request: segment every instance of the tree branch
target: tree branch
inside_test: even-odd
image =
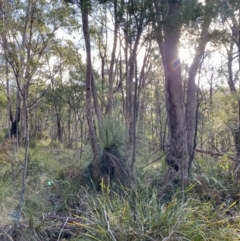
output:
[[[218,152],[209,150],[206,150],[197,148],[194,150],[200,153],[208,154],[212,156],[222,156],[226,155],[228,159],[229,159],[236,162],[240,162],[240,160],[233,156],[231,156],[227,153],[222,152]]]

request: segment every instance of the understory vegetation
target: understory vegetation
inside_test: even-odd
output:
[[[198,154],[194,163],[194,171],[190,181],[183,189],[172,182],[167,182],[166,167],[163,153],[157,152],[150,156],[150,151],[141,143],[142,147],[139,151],[136,166],[136,184],[134,188],[129,185],[122,185],[113,180],[108,187],[101,181],[101,189],[97,191],[92,182],[88,167],[91,161],[92,155],[89,147],[85,147],[83,157],[79,158],[79,149],[64,148],[63,144],[57,142],[49,144],[44,141],[40,141],[31,148],[29,154],[27,185],[23,209],[23,215],[18,228],[14,226],[16,219],[16,210],[19,200],[19,194],[21,187],[21,172],[24,149],[20,147],[16,150],[16,142],[9,141],[1,146],[1,168],[0,207],[1,211],[0,220],[1,227],[0,234],[0,240],[22,240],[26,241],[68,240],[88,241],[93,240],[145,241],[156,240],[233,240],[240,240],[240,221],[239,194],[240,184],[233,167],[234,163],[223,157],[217,158]],[[161,156],[163,157],[156,162],[150,163]]]

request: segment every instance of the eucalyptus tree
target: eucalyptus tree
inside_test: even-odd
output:
[[[125,54],[126,76],[126,114],[127,120],[129,124],[128,128],[129,136],[128,147],[129,145],[128,151],[131,167],[131,179],[134,180],[134,166],[136,159],[136,131],[138,111],[138,105],[140,93],[140,88],[137,87],[142,85],[139,81],[142,81],[141,74],[145,68],[149,57],[149,54],[146,55],[141,68],[142,70],[140,73],[138,70],[139,65],[137,60],[138,52],[141,48],[144,42],[151,34],[148,27],[151,17],[151,15],[145,10],[149,8],[151,3],[148,1],[132,1],[126,2],[125,15],[121,16],[126,18],[123,22],[123,30],[124,34],[125,46],[124,52]],[[147,51],[151,52],[147,44]],[[149,45],[151,49],[151,47],[151,41]]]
[[[120,64],[116,66],[119,73],[119,86],[122,92],[122,97],[123,107],[122,111],[124,114],[126,125],[128,132],[128,138],[126,156],[131,168],[131,179],[134,180],[134,171],[135,167],[137,143],[136,140],[141,128],[143,129],[143,116],[145,111],[143,111],[145,99],[144,97],[147,84],[147,80],[152,72],[151,68],[153,66],[150,60],[153,53],[152,43],[153,41],[152,28],[150,23],[153,18],[152,13],[148,10],[151,6],[151,1],[141,1],[135,0],[133,1],[121,1],[116,5],[113,3],[115,27],[118,26],[119,32],[119,58],[116,62]],[[140,113],[142,118],[138,118],[140,105],[141,109]],[[109,98],[112,90],[109,89]],[[115,34],[114,36],[114,44],[115,42]],[[110,3],[112,1],[106,1]],[[137,126],[139,127],[137,132]]]
[[[92,58],[92,52],[90,35],[89,20],[89,15],[92,10],[92,4],[90,0],[65,0],[65,2],[70,4],[80,10],[81,18],[82,29],[85,46],[86,58],[86,67],[87,65],[86,72],[85,80],[86,96],[86,117],[88,126],[90,143],[93,153],[92,169],[93,177],[94,181],[98,182],[99,178],[99,170],[98,166],[99,156],[100,155],[99,150],[98,144],[97,135],[94,128],[94,117],[92,111],[93,107],[95,109],[95,113],[97,117],[99,129],[100,133],[102,130],[101,126],[102,124],[102,115],[99,108],[97,96],[95,83],[93,71]],[[93,103],[92,101],[93,98]]]
[[[6,38],[6,42],[2,45],[4,56],[10,66],[10,72],[14,75],[18,89],[18,107],[22,109],[22,121],[23,131],[21,136],[25,139],[25,155],[22,176],[22,187],[18,212],[18,220],[19,222],[22,209],[22,205],[24,200],[24,195],[26,184],[27,167],[29,143],[29,112],[32,103],[29,103],[29,93],[32,85],[36,83],[39,68],[44,68],[44,60],[43,55],[47,47],[51,42],[57,30],[64,25],[64,18],[67,12],[67,8],[63,6],[61,1],[49,1],[27,0],[29,1],[3,1],[7,6],[8,14],[7,12],[8,18],[4,23],[2,32]],[[39,96],[33,101],[36,101],[43,96]],[[20,99],[22,103],[20,106]]]
[[[52,46],[50,50],[46,55],[47,60],[49,67],[47,74],[48,78],[52,81],[49,89],[47,92],[47,98],[54,108],[55,115],[56,117],[54,121],[56,123],[55,127],[57,135],[56,136],[59,140],[63,140],[63,128],[64,126],[63,119],[67,114],[67,128],[64,128],[68,132],[66,135],[68,143],[72,142],[74,140],[78,140],[80,134],[80,142],[83,143],[83,131],[85,116],[85,91],[84,87],[85,85],[86,65],[82,61],[82,57],[80,54],[80,50],[76,47],[72,41],[69,40],[65,43],[55,42],[54,46]],[[79,122],[80,126],[81,132],[79,132]],[[72,116],[74,116],[74,121],[72,121]],[[54,58],[54,62],[52,65],[51,63]],[[72,126],[71,122],[74,122],[74,125]]]
[[[10,122],[9,120],[10,116],[10,112],[12,111],[10,97],[10,93],[9,76],[9,68],[8,63],[4,58],[4,67],[3,76],[5,77],[6,83],[6,89],[8,100],[7,110],[8,120],[8,135],[9,139],[11,137],[10,128]],[[8,5],[6,2],[2,1],[0,5],[0,18],[2,22],[3,23],[7,21],[8,21]],[[1,42],[4,50],[2,51],[6,51],[6,46],[7,42],[6,35],[3,30],[1,30],[2,33],[2,37]]]
[[[93,4],[99,4],[88,0],[82,1],[69,1],[79,7],[81,11],[82,29],[85,42],[86,56],[86,64],[87,68],[86,73],[86,111],[89,130],[90,141],[94,156],[92,164],[93,168],[93,177],[95,181],[99,179],[98,164],[100,160],[100,155],[98,141],[100,139],[104,139],[105,132],[103,133],[102,119],[103,113],[99,112],[98,102],[96,88],[96,81],[94,80],[92,59],[92,55],[91,42],[93,45],[93,41],[91,38],[91,29],[89,22],[89,14],[94,12],[93,8]],[[99,45],[99,50],[100,56],[102,60],[102,82],[105,81],[105,71],[109,73],[108,78],[108,84],[107,82],[108,90],[107,105],[106,111],[111,119],[113,104],[113,94],[114,72],[115,57],[116,55],[117,41],[119,25],[119,20],[117,14],[117,0],[113,4],[114,14],[114,18],[115,22],[113,24],[114,28],[113,35],[113,47],[111,51],[110,64],[108,65],[106,53],[106,49],[108,48],[108,37],[101,36],[103,31],[103,27],[100,27],[100,37],[98,37],[97,41]],[[98,129],[100,137],[98,138],[97,134],[94,129],[93,122],[94,117],[92,114],[92,108],[94,107],[98,122]],[[106,16],[107,12],[102,14]],[[105,61],[107,62],[105,70]],[[104,39],[105,43],[102,43]],[[92,98],[93,100],[93,106],[92,103]]]
[[[92,42],[96,42],[95,45],[98,50],[98,54],[101,60],[101,67],[102,89],[103,92],[102,97],[102,104],[105,108],[105,112],[111,117],[113,109],[114,97],[113,99],[114,89],[114,85],[116,82],[116,76],[115,65],[119,56],[118,57],[117,46],[119,43],[119,32],[120,22],[118,5],[119,5],[117,0],[113,1],[107,1],[105,2],[97,1],[93,4],[98,6],[98,11],[93,11],[94,18],[91,20],[94,21],[94,35],[92,30],[91,33],[92,37]],[[105,89],[107,94],[106,97],[104,95]],[[93,26],[90,27],[93,29]]]
[[[223,75],[228,84],[229,89],[232,96],[232,105],[234,109],[234,115],[230,115],[229,123],[232,133],[234,141],[235,149],[237,158],[240,159],[240,107],[239,86],[240,80],[239,76],[240,70],[240,5],[239,1],[228,1],[226,2],[222,2],[219,9],[221,14],[221,29],[216,37],[220,46],[223,46],[223,63],[222,67],[219,72]]]
[[[26,119],[30,110],[28,100],[30,87],[37,82],[37,77],[39,74],[39,70],[44,67],[44,61],[43,54],[47,47],[51,42],[57,30],[64,25],[64,16],[67,10],[63,8],[61,1],[56,2],[54,6],[46,1],[40,1],[42,2],[31,0],[33,1],[19,1],[9,4],[8,22],[6,22],[4,32],[7,37],[7,43],[4,56],[11,67],[11,72],[15,77],[18,88],[19,97],[18,99],[19,105],[22,109],[22,133],[21,138],[28,139]],[[22,104],[20,104],[20,100],[22,100]]]
[[[168,119],[168,123],[169,151],[167,157],[167,162],[176,171],[174,175],[180,173],[183,180],[188,179],[190,168],[194,157],[194,153],[197,127],[196,108],[196,87],[195,78],[201,62],[207,42],[211,39],[209,29],[212,19],[216,14],[216,2],[207,0],[204,4],[198,1],[187,1],[175,0],[173,1],[154,1],[153,8],[156,18],[153,24],[155,35],[161,55],[164,69],[165,79],[166,104]],[[191,65],[188,72],[186,104],[184,98],[181,63],[179,57],[179,47],[185,27],[188,27],[195,36],[195,54]]]

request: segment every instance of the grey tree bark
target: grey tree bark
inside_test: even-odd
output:
[[[196,54],[194,58],[188,74],[187,89],[187,101],[185,107],[182,78],[181,63],[178,54],[180,40],[183,23],[181,17],[182,1],[169,1],[167,11],[162,13],[161,5],[164,2],[154,1],[155,14],[158,16],[154,26],[157,42],[161,53],[165,77],[166,106],[168,119],[168,131],[169,151],[167,155],[167,163],[171,169],[175,170],[175,174],[181,174],[182,180],[188,180],[190,168],[194,157],[195,141],[197,128],[196,109],[196,88],[195,79],[208,39],[208,31],[212,16],[213,3],[211,4],[209,0],[206,3],[204,19],[202,26],[201,36],[198,39],[198,46],[196,50]],[[163,17],[165,24],[161,22]]]
[[[93,78],[92,70],[91,51],[90,40],[89,31],[89,27],[88,14],[86,6],[83,5],[86,4],[86,1],[82,1],[81,4],[81,11],[82,17],[83,31],[84,37],[87,56],[86,57],[87,64],[86,83],[86,115],[89,131],[90,141],[94,157],[93,158],[93,180],[97,182],[99,178],[98,165],[99,155],[99,151],[97,141],[97,137],[95,132],[93,123],[92,106],[92,86],[93,82],[92,78]]]

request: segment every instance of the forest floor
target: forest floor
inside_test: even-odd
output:
[[[240,182],[234,169],[234,163],[223,157],[214,158],[204,155],[197,156],[194,165],[192,178],[183,190],[173,183],[167,183],[165,179],[166,167],[164,158],[147,165],[163,154],[159,152],[151,152],[143,148],[138,154],[136,166],[136,185],[134,189],[127,186],[120,186],[113,182],[110,187],[105,187],[103,191],[96,191],[89,178],[88,167],[92,159],[90,148],[84,147],[84,152],[80,159],[80,150],[65,148],[63,144],[55,143],[42,144],[32,145],[30,149],[25,192],[21,218],[16,215],[22,188],[22,169],[24,157],[24,149],[2,144],[0,151],[0,178],[1,182],[0,189],[0,240],[9,241],[13,240],[26,241],[61,241],[65,240],[80,241],[98,240],[103,241],[159,241],[190,240],[194,241],[209,240],[235,241],[240,240]]]

